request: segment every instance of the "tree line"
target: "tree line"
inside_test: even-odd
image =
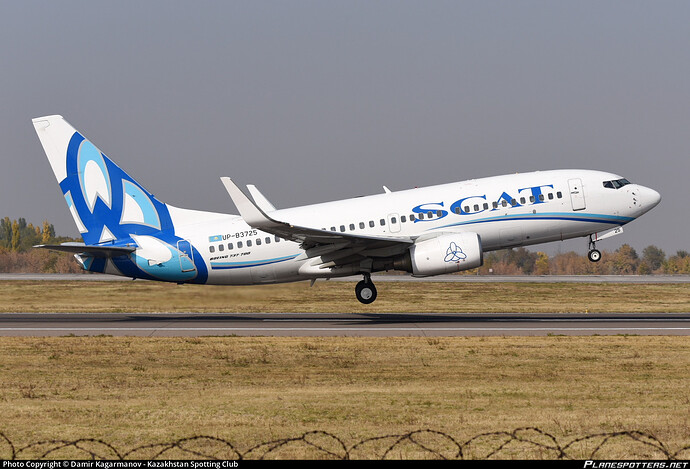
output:
[[[33,245],[48,244],[56,244],[76,240],[72,238],[56,236],[54,226],[46,220],[39,226],[35,226],[22,218],[12,220],[8,217],[0,218],[0,272],[7,273],[71,273],[82,272],[81,268],[70,254],[50,251],[43,249],[32,249]]]
[[[480,275],[640,275],[663,274],[690,274],[690,254],[686,251],[677,251],[673,256],[667,256],[663,250],[653,245],[643,248],[641,256],[630,244],[624,244],[613,252],[603,251],[601,260],[595,263],[589,261],[586,255],[574,252],[559,253],[551,257],[543,252],[535,252],[522,248],[503,250],[486,253],[484,257],[484,265],[478,269]]]
[[[484,255],[484,266],[466,273],[482,275],[638,275],[665,274],[690,274],[690,253],[681,250],[670,256],[658,247],[651,245],[643,249],[641,255],[630,245],[624,244],[613,252],[603,251],[602,259],[596,263],[590,262],[585,254],[573,252],[559,253],[551,257],[543,252],[536,252],[521,248],[489,252]],[[11,273],[74,273],[83,271],[70,254],[31,248],[39,244],[56,244],[69,241],[82,241],[78,239],[56,236],[54,226],[46,220],[39,226],[34,226],[23,218],[12,220],[8,217],[0,218],[0,272]]]

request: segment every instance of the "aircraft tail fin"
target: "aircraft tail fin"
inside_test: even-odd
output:
[[[132,235],[149,235],[173,228],[169,212],[167,207],[99,150],[88,140],[59,115],[54,115],[33,119],[33,124],[79,231],[87,245],[102,244],[112,244],[117,241],[130,239]]]

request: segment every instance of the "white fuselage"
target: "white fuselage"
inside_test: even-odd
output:
[[[413,239],[440,233],[474,232],[480,236],[483,252],[585,236],[617,227],[630,222],[658,204],[661,196],[653,190],[630,182],[621,187],[605,187],[604,182],[622,180],[621,176],[605,172],[585,170],[555,170],[484,178],[279,210],[268,213],[271,217],[295,225],[322,230],[364,235],[409,237]],[[316,272],[302,268],[313,256],[300,247],[299,243],[284,240],[252,228],[240,216],[195,212],[169,207],[176,229],[176,235],[189,241],[202,256],[208,270],[207,283],[232,285],[284,282],[349,275],[353,272],[322,269]]]

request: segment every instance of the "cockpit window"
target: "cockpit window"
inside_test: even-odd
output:
[[[609,181],[605,181],[604,180],[603,185],[605,188],[618,189],[626,185],[630,184],[630,183],[627,179],[623,178],[621,179]]]

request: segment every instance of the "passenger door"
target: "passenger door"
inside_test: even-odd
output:
[[[193,250],[191,244],[188,240],[179,240],[177,243],[177,248],[179,252],[180,268],[182,272],[188,272],[195,271],[196,267],[193,260]]]
[[[568,182],[572,207],[573,211],[584,210],[586,207],[584,193],[581,179],[576,178],[568,180]]]

